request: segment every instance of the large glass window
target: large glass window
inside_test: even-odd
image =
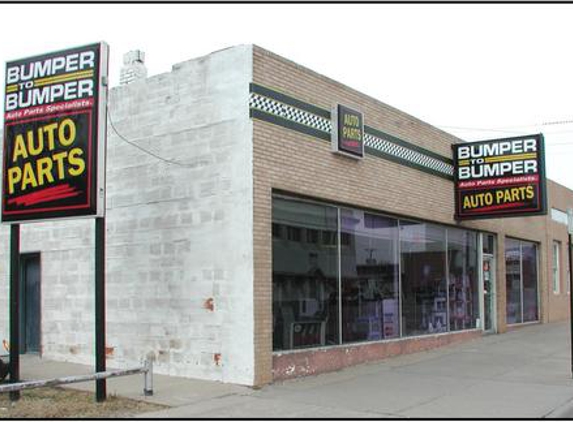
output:
[[[521,261],[520,244],[518,240],[506,239],[505,246],[506,282],[506,320],[507,324],[519,323],[523,322],[522,317],[521,305],[522,301],[521,296]]]
[[[537,245],[533,243],[511,239],[506,239],[505,248],[506,272],[506,322],[510,324],[534,321],[538,320],[538,272]]]
[[[479,314],[479,303],[477,275],[478,271],[477,262],[477,233],[458,229],[448,229],[448,256],[449,278],[449,306],[450,331],[475,328]]]
[[[337,209],[333,207],[284,200],[276,198],[273,202],[273,350],[281,350],[339,344],[338,297],[338,249],[337,245],[338,221]]]
[[[402,312],[403,334],[408,336],[447,331],[447,309],[446,256],[445,228],[431,224],[400,221],[400,233],[402,288]]]
[[[523,322],[538,321],[538,279],[537,256],[537,245],[529,242],[522,242],[522,258],[523,302]]]
[[[341,209],[341,239],[347,239],[341,245],[342,320],[342,337],[344,342],[370,341],[398,337],[400,333],[399,324],[399,281],[397,251],[398,236],[396,220],[356,210]]]
[[[272,237],[273,241],[273,349],[277,351],[377,340],[476,328],[479,316],[477,232],[387,217],[365,211],[275,197],[273,203]],[[526,283],[528,298],[532,294],[530,285]],[[518,290],[521,305],[522,291]]]

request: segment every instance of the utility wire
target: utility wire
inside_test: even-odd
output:
[[[540,123],[521,125],[510,126],[491,128],[476,128],[455,126],[443,125],[436,125],[439,127],[454,129],[464,130],[485,131],[497,132],[516,133],[524,131],[515,130],[513,131],[508,129],[517,128],[522,128],[546,126],[565,125],[569,124],[573,124],[573,120],[558,120],[554,121],[548,121]]]
[[[153,157],[168,164],[170,164],[188,168],[193,166],[187,164],[178,162],[173,160],[167,159],[140,146],[124,137],[116,128],[113,122],[109,106],[107,108],[107,116],[111,127],[117,136],[122,140],[128,144]]]

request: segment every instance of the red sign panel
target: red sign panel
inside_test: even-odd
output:
[[[6,64],[2,199],[2,222],[14,222],[86,216],[102,216],[104,211],[105,109],[107,93],[102,80],[107,76],[107,44],[100,43],[10,62]]]

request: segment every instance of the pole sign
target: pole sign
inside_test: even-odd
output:
[[[525,216],[547,214],[544,154],[544,140],[542,134],[533,135],[458,144],[453,145],[456,212],[456,219],[498,218],[514,216]]]
[[[14,61],[6,63],[2,189],[2,222],[11,223],[74,217],[103,216],[105,211],[105,159],[108,47],[104,42]]]
[[[359,112],[339,104],[332,110],[332,135],[331,137],[332,151],[354,158],[363,158],[364,154],[364,132],[363,115]]]

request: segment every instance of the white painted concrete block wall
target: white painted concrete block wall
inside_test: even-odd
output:
[[[117,131],[130,141],[180,165],[161,161],[126,143],[108,126],[107,203],[107,345],[109,350],[108,367],[136,366],[147,354],[155,358],[157,373],[249,384],[254,381],[253,288],[252,124],[248,114],[249,84],[252,80],[252,46],[238,46],[176,65],[171,72],[112,89],[110,93],[110,114]],[[45,358],[94,364],[94,221],[90,219],[22,225],[22,252],[40,251],[42,271],[42,353]],[[0,338],[8,339],[8,264],[9,229],[5,225],[1,229],[2,248],[0,280]]]

